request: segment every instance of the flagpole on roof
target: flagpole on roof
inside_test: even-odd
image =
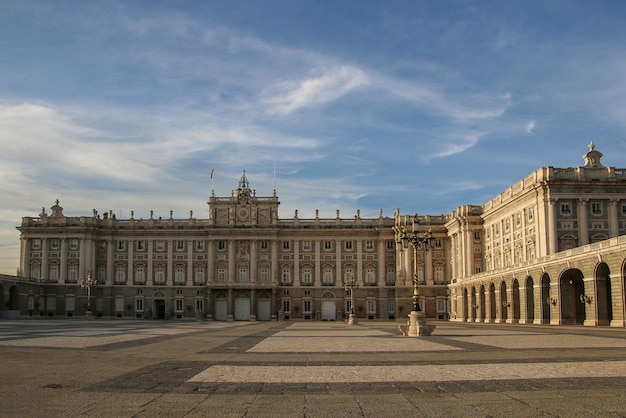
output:
[[[214,195],[214,175],[215,167],[213,163],[211,170],[210,176],[211,182],[211,194]]]

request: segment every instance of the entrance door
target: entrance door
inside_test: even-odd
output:
[[[257,320],[262,321],[269,321],[271,317],[271,300],[269,299],[259,299],[258,304],[258,311]]]
[[[242,295],[235,300],[235,315],[234,320],[243,320],[247,321],[250,320],[250,298]]]
[[[215,304],[215,320],[221,321],[225,321],[227,320],[228,310],[228,304],[227,300],[223,299],[216,299]]]
[[[336,305],[334,301],[323,301],[322,304],[322,320],[335,321],[336,319]]]
[[[155,313],[154,319],[165,319],[165,300],[159,299],[155,300],[154,301],[154,315]]]

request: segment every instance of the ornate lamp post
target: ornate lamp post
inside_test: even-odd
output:
[[[81,288],[87,288],[87,308],[85,316],[85,319],[93,319],[93,315],[91,311],[91,288],[97,286],[97,280],[92,278],[91,272],[89,272],[87,278],[81,280],[80,284]]]
[[[394,228],[396,243],[400,251],[408,251],[409,247],[413,247],[414,254],[413,265],[413,308],[409,315],[409,319],[408,336],[427,336],[431,334],[435,327],[434,325],[427,325],[424,312],[422,312],[419,303],[419,291],[418,284],[419,280],[417,272],[417,258],[418,248],[422,248],[427,253],[433,245],[434,239],[430,230],[420,234],[418,230],[419,224],[417,213],[415,213],[411,221],[411,232],[406,231],[404,225],[397,224]]]
[[[354,290],[359,287],[358,281],[354,279],[354,278],[351,274],[349,278],[343,280],[343,284],[346,292],[346,294],[349,290],[350,294],[350,312],[348,318],[348,325],[356,325],[357,321],[354,313],[355,303],[355,294]]]

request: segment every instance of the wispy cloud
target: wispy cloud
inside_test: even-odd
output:
[[[356,68],[348,66],[329,69],[320,75],[316,75],[299,80],[287,80],[275,84],[265,93],[266,97],[264,101],[270,106],[269,113],[274,114],[288,114],[302,108],[334,101],[356,89],[370,83],[368,76],[362,71]]]

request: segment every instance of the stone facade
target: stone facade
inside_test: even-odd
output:
[[[354,292],[354,314],[361,320],[406,318],[412,306],[414,275],[419,286],[419,303],[427,317],[460,321],[604,325],[625,326],[623,265],[626,248],[626,170],[601,165],[601,154],[591,143],[580,167],[571,168],[542,167],[482,205],[462,205],[447,216],[418,215],[419,229],[431,231],[434,239],[431,249],[399,251],[396,231],[410,227],[413,217],[396,211],[392,217],[361,218],[359,210],[353,217],[320,218],[317,211],[313,219],[279,218],[277,193],[262,198],[250,187],[245,171],[230,197],[209,196],[209,219],[195,219],[192,212],[187,219],[155,218],[151,212],[148,219],[118,219],[113,212],[76,217],[66,217],[58,200],[48,214],[44,208],[38,217],[23,217],[21,227],[20,277],[0,277],[3,302],[0,310],[20,311],[22,315],[69,316],[85,314],[86,292],[79,284],[90,274],[99,282],[93,290],[92,309],[97,316],[125,318],[243,320],[344,320],[350,311]],[[356,280],[358,288],[346,285]]]
[[[85,291],[80,288],[81,280],[91,274],[98,284],[93,290],[94,313],[99,316],[142,318],[197,318],[221,320],[270,320],[274,319],[343,320],[350,310],[351,292],[355,293],[355,316],[365,320],[394,319],[408,313],[411,307],[412,283],[398,266],[393,232],[394,218],[383,217],[382,210],[377,218],[362,218],[359,212],[352,218],[325,218],[299,219],[297,211],[292,219],[278,219],[279,201],[275,191],[271,196],[261,197],[251,188],[244,171],[237,189],[228,197],[209,196],[209,219],[197,220],[191,212],[188,219],[155,219],[151,213],[149,219],[118,219],[112,212],[81,217],[66,217],[57,200],[49,215],[43,209],[39,217],[24,217],[20,229],[22,236],[21,273],[31,281],[45,284],[37,304],[40,315],[81,316],[85,310]],[[422,304],[431,317],[446,317],[445,288],[447,281],[441,269],[446,261],[442,245],[430,261],[436,270],[436,281],[431,275],[423,278],[424,289]],[[445,238],[444,219],[437,219],[441,238]],[[359,285],[353,289],[346,286],[351,280]],[[437,305],[437,295],[444,300]]]

